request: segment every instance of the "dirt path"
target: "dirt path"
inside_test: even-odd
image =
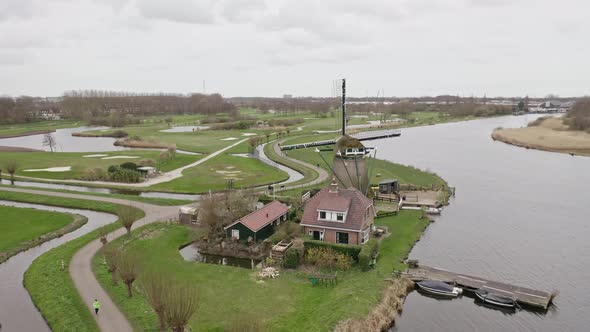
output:
[[[79,250],[74,256],[69,266],[69,272],[76,287],[81,297],[87,305],[88,309],[96,320],[101,331],[132,331],[131,325],[98,282],[92,271],[91,261],[102,245],[97,238]],[[145,217],[135,222],[133,226],[134,229],[153,222],[161,220],[168,220],[176,217],[178,212],[178,206],[159,206],[120,199],[104,197],[88,196],[81,194],[75,194],[52,192],[40,190],[0,187],[0,190],[15,192],[63,197],[69,198],[108,202],[118,204],[129,205],[141,209],[145,212]],[[108,240],[111,241],[125,234],[125,229],[121,228],[107,235]],[[101,302],[101,309],[99,315],[95,317],[91,302],[96,298]]]
[[[246,141],[248,139],[243,139],[231,145],[216,151],[193,163],[181,167],[168,172],[166,172],[161,175],[154,178],[151,178],[146,181],[139,183],[124,183],[101,181],[66,180],[45,179],[25,176],[16,176],[14,178],[34,180],[43,180],[43,182],[52,182],[72,184],[85,185],[92,184],[97,185],[106,185],[111,186],[115,185],[119,187],[148,187],[157,184],[171,181],[176,179],[182,177],[182,172],[186,169],[194,167],[203,163],[232,148]]]

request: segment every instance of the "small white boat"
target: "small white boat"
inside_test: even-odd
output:
[[[485,289],[480,288],[474,292],[477,298],[478,298],[485,303],[501,307],[508,308],[514,308],[518,306],[515,300],[507,296],[495,293],[491,293]]]
[[[462,288],[452,286],[446,283],[439,281],[433,281],[427,280],[429,281],[425,281],[417,282],[417,286],[424,291],[432,294],[444,296],[455,297],[459,296],[462,292]]]

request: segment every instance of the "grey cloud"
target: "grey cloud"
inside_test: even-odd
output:
[[[265,0],[226,0],[221,3],[221,15],[229,21],[233,23],[242,23],[251,22],[256,19],[264,13],[267,7]]]

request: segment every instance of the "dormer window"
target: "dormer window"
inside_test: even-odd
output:
[[[343,223],[345,221],[347,212],[343,212],[329,211],[319,210],[318,213],[318,219],[324,221],[328,221],[339,222]]]

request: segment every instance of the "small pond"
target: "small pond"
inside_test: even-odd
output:
[[[215,255],[200,253],[198,248],[191,244],[179,250],[179,251],[183,258],[187,261],[197,261],[195,262],[214,264],[222,265],[239,267],[248,269],[252,269],[259,265],[262,262],[259,260],[254,260],[245,258],[241,258],[226,256]]]

